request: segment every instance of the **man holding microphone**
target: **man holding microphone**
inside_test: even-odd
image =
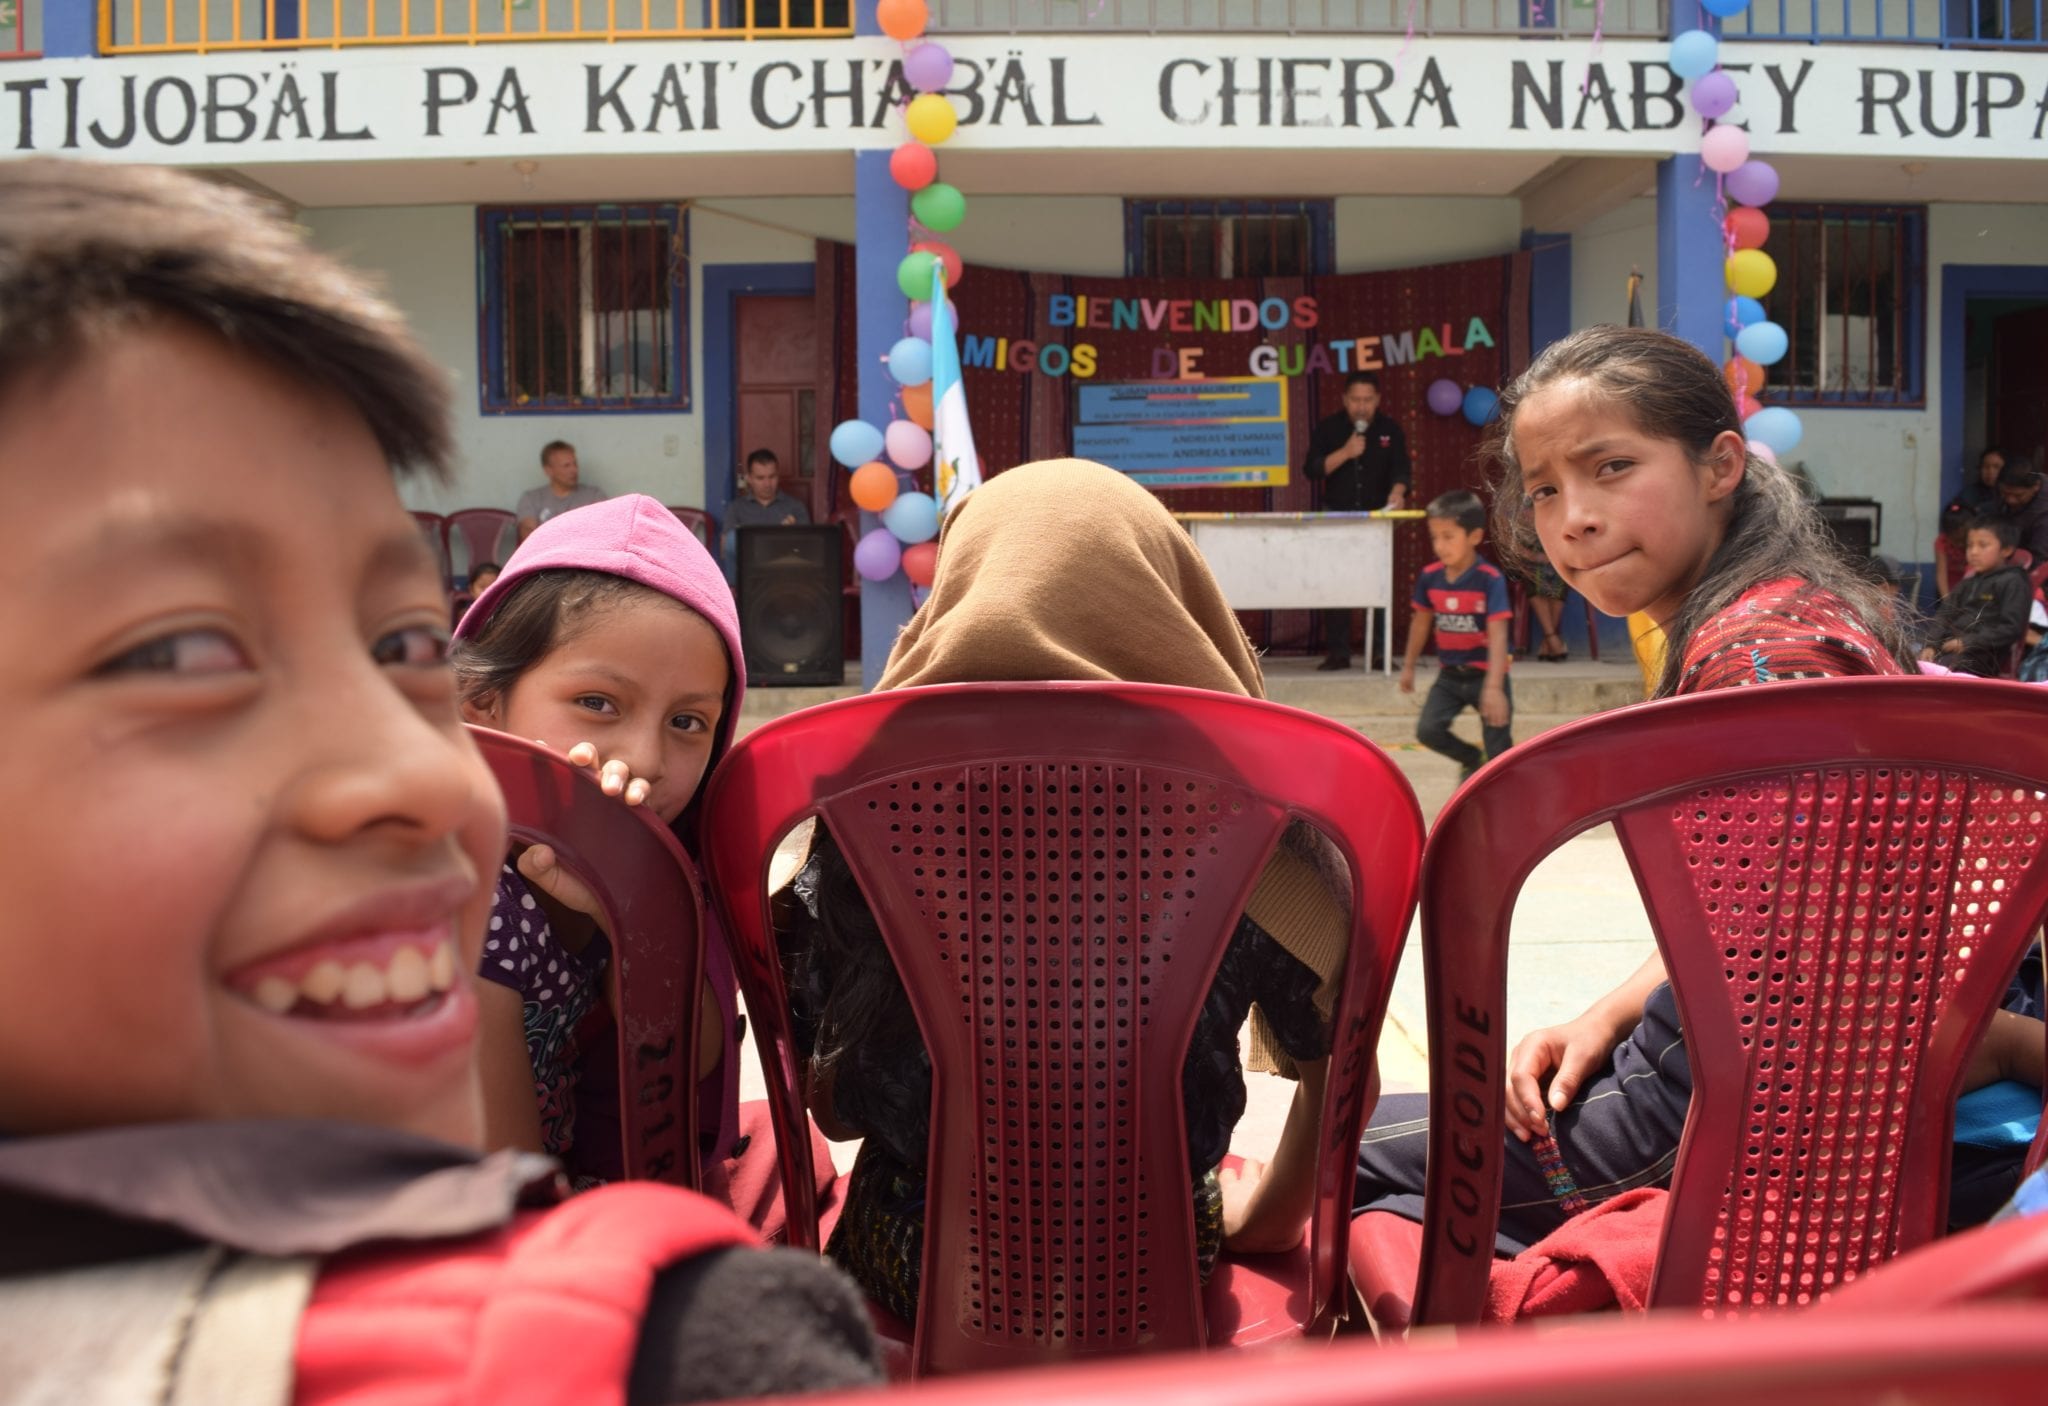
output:
[[[1313,432],[1302,472],[1309,480],[1326,480],[1322,506],[1329,511],[1368,511],[1406,508],[1412,472],[1401,426],[1380,412],[1381,397],[1378,377],[1372,372],[1352,372],[1346,379],[1340,411],[1320,421]],[[1327,648],[1320,672],[1350,668],[1352,629],[1356,611],[1336,607],[1323,612]]]

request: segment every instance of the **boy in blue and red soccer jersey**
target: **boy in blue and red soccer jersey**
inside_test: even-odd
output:
[[[1416,666],[1425,638],[1434,632],[1440,670],[1424,704],[1416,735],[1422,744],[1460,764],[1462,780],[1512,745],[1507,633],[1511,612],[1505,579],[1496,567],[1478,559],[1477,549],[1484,537],[1485,507],[1472,492],[1456,491],[1436,497],[1427,507],[1427,524],[1437,562],[1420,573],[1412,598],[1414,610],[1399,688],[1406,694],[1414,691]],[[1468,707],[1475,707],[1481,716],[1484,753],[1451,733],[1451,723]]]

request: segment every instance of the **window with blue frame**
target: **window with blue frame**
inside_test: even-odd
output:
[[[1814,405],[1921,405],[1925,399],[1923,346],[1926,321],[1925,207],[1774,204],[1768,208],[1770,233],[1764,248],[1777,265],[1778,281],[1765,303],[1772,318],[1787,329],[1790,345],[1785,359],[1767,370],[1766,399]]]
[[[677,411],[689,409],[687,212],[675,204],[479,208],[481,393],[484,413],[575,413]]]
[[[1327,200],[1249,201],[1126,200],[1125,205],[1126,272],[1128,276],[1188,278],[1299,277],[1333,271],[1333,202]]]

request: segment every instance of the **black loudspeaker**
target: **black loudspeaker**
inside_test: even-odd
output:
[[[736,531],[738,600],[748,686],[840,685],[844,679],[842,580],[843,531],[837,523],[814,525],[750,527]]]

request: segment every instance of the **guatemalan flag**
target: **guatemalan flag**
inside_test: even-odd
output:
[[[942,521],[952,508],[983,481],[975,448],[961,373],[954,314],[947,297],[944,264],[934,260],[932,309],[934,448],[934,484]]]

